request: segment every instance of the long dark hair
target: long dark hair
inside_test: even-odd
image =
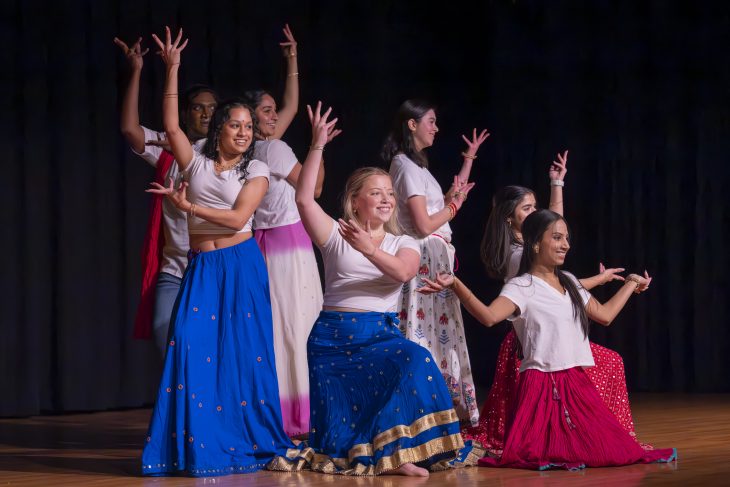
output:
[[[389,133],[386,138],[381,151],[381,156],[386,164],[390,164],[394,156],[399,153],[403,153],[421,167],[428,168],[428,159],[424,150],[416,151],[412,133],[408,126],[408,121],[413,119],[419,122],[429,110],[435,110],[435,106],[429,102],[422,100],[414,99],[403,102],[396,113]]]
[[[262,102],[263,96],[267,95],[274,99],[273,95],[269,91],[261,89],[256,89],[254,90],[248,90],[244,92],[243,98],[246,104],[254,108],[254,112]],[[257,138],[263,138],[260,131],[258,123],[254,125],[254,131]]]
[[[557,221],[562,220],[567,224],[562,216],[552,210],[542,209],[534,212],[527,216],[522,225],[522,234],[524,247],[518,275],[529,273],[533,266],[536,254],[534,247],[540,243],[544,234],[551,225]],[[590,324],[584,305],[575,283],[567,274],[556,267],[555,272],[561,285],[565,288],[569,295],[572,303],[574,318],[579,319],[585,337],[588,337]]]
[[[224,101],[218,106],[214,112],[208,132],[206,141],[202,148],[202,154],[208,158],[213,160],[217,159],[219,154],[218,145],[221,131],[224,124],[230,120],[230,110],[237,108],[243,108],[248,110],[252,120],[253,126],[256,127],[257,123],[255,112],[244,100],[236,98]],[[241,175],[239,179],[245,179],[247,175],[247,171],[248,165],[253,158],[255,141],[251,140],[250,146],[243,154],[243,156],[237,168]]]
[[[489,276],[495,279],[505,280],[508,271],[512,244],[521,244],[516,238],[508,219],[514,218],[515,209],[526,195],[535,193],[530,189],[520,186],[507,186],[498,190],[492,198],[492,207],[482,239],[480,251],[482,261]]]
[[[179,111],[179,118],[181,127],[185,133],[187,130],[187,115],[194,98],[203,93],[210,93],[213,97],[217,105],[220,101],[220,100],[216,92],[210,86],[203,84],[193,84],[184,91],[180,100]]]

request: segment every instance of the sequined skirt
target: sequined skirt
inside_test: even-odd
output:
[[[152,415],[142,458],[144,475],[164,475],[182,471],[194,476],[208,476],[255,471],[262,468],[276,456],[285,455],[293,446],[282,427],[273,345],[271,311],[266,267],[256,242],[250,239],[235,246],[198,254],[191,261],[183,280],[173,315],[173,326],[156,403]]]
[[[459,429],[459,424],[448,389],[430,353],[422,347],[404,338],[398,328],[395,313],[347,313],[323,311],[315,323],[308,341],[308,355],[310,375],[311,425],[309,445],[318,454],[312,463],[312,469],[320,472],[356,475],[376,475],[397,468],[406,462],[432,468],[454,458],[464,445]]]

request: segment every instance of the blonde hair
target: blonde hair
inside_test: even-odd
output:
[[[352,201],[362,189],[366,180],[372,176],[387,176],[390,180],[390,174],[382,168],[374,167],[362,167],[353,172],[346,181],[342,202],[343,218],[346,221],[353,220],[358,221],[354,212]],[[386,232],[396,235],[400,235],[403,233],[398,219],[398,207],[396,198],[392,215],[388,221],[383,225]]]

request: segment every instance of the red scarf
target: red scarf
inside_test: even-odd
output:
[[[164,244],[164,233],[162,229],[163,202],[164,196],[153,194],[150,214],[147,226],[146,234],[141,255],[141,260],[143,272],[140,301],[136,312],[133,337],[137,339],[150,339],[152,335],[152,319],[156,286]],[[155,181],[165,186],[165,176],[174,160],[173,153],[163,150],[157,162],[155,174]]]

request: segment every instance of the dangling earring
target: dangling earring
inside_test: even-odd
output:
[[[535,244],[533,247],[533,249],[535,253],[539,253],[539,249],[540,249],[538,244]]]
[[[512,226],[512,221],[511,219],[507,219],[506,221],[508,225],[509,228],[513,227]]]

